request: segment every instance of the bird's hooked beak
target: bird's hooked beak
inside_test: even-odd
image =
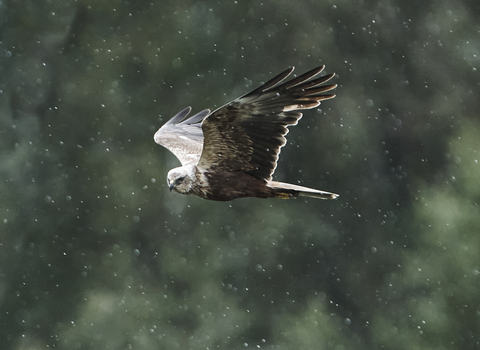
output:
[[[174,187],[174,183],[169,181],[168,179],[167,183],[168,181],[168,184],[170,192],[172,191]]]

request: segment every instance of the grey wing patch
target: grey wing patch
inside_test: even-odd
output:
[[[192,108],[188,107],[178,113],[165,124],[155,133],[154,138],[155,142],[163,146],[173,153],[180,161],[183,165],[194,164],[198,162],[203,148],[203,133],[201,127],[201,123],[205,117],[210,114],[210,110],[206,109],[186,119]]]

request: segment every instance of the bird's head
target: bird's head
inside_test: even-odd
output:
[[[168,172],[167,179],[167,183],[169,187],[170,191],[174,190],[179,193],[183,194],[187,194],[191,192],[195,178],[195,170],[193,165],[187,165],[189,166],[184,166],[172,169]]]

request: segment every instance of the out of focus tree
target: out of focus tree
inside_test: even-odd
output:
[[[270,349],[477,349],[480,342],[480,220],[480,155],[479,127],[480,5],[466,1],[385,2],[235,1],[224,3],[209,1],[59,1],[10,0],[0,3],[0,349],[215,349],[265,348]],[[222,204],[170,193],[164,180],[168,170],[178,164],[174,156],[153,142],[153,132],[178,111],[190,104],[196,111],[219,106],[252,89],[289,66],[296,65],[298,74],[322,63],[337,74],[337,97],[306,113],[298,126],[292,128],[276,172],[277,178],[340,193],[338,201],[244,199]]]

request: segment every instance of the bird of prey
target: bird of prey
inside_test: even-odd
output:
[[[337,84],[323,85],[335,75],[330,74],[312,79],[324,70],[324,66],[320,66],[300,76],[280,84],[286,78],[293,72],[294,67],[287,69],[256,89],[213,111],[207,109],[187,118],[192,108],[187,107],[174,116],[155,133],[154,140],[172,152],[183,165],[168,171],[167,180],[169,188],[181,194],[193,194],[205,199],[220,201],[227,201],[243,197],[276,198],[286,199],[299,196],[327,199],[337,198],[337,194],[286,183],[272,181],[272,176],[276,168],[280,149],[286,142],[287,126],[296,125],[302,114],[298,110],[311,109],[320,105],[320,101],[336,97],[328,92],[336,88]]]

